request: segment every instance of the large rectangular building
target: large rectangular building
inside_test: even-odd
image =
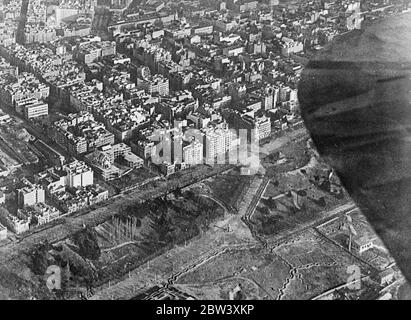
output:
[[[27,206],[31,206],[38,203],[45,203],[45,192],[44,188],[40,185],[32,183],[24,177],[20,182],[20,186],[16,189],[18,206],[22,207]]]
[[[40,101],[36,101],[38,102],[30,104],[24,106],[24,118],[29,119],[41,117],[48,116],[48,104]]]
[[[76,160],[72,162],[62,166],[58,166],[52,167],[36,175],[36,182],[42,185],[47,189],[49,194],[59,191],[66,187],[77,188],[85,187],[94,184],[94,177],[93,170],[82,161]]]
[[[137,79],[137,88],[142,89],[144,89],[149,95],[157,94],[161,96],[165,96],[169,95],[169,79],[159,74],[152,76],[144,79],[140,78]]]
[[[183,147],[183,162],[189,166],[193,165],[202,164],[203,162],[203,145],[200,141],[195,140],[194,141],[187,145]]]
[[[67,185],[74,188],[81,187],[85,187],[94,184],[94,178],[92,169],[83,162],[79,161],[75,161],[63,166],[63,170],[67,172]]]

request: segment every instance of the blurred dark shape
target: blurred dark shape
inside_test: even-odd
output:
[[[305,123],[320,154],[335,170],[346,189],[358,205],[386,246],[409,282],[411,278],[411,87],[411,14],[407,13],[377,22],[363,29],[342,36],[308,64],[302,75],[299,90],[299,98]]]

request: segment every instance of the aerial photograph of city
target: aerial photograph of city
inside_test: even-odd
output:
[[[411,230],[411,152],[410,143],[411,95],[411,0],[0,0],[0,300],[163,300],[320,300],[411,300]],[[179,313],[162,304],[157,314]]]

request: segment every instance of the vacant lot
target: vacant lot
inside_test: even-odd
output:
[[[266,176],[271,177],[275,177],[278,173],[292,171],[300,168],[305,166],[309,161],[312,155],[311,150],[306,146],[309,140],[308,137],[301,139],[290,142],[284,146],[279,150],[275,151],[264,157],[261,161],[263,166],[266,171]]]
[[[233,170],[226,174],[222,174],[207,180],[204,183],[211,195],[220,200],[224,203],[231,207],[238,209],[238,206],[246,189],[251,183],[252,176],[240,175],[239,170]]]
[[[359,264],[352,256],[337,246],[314,235],[311,231],[307,231],[275,249],[271,252],[260,247],[228,250],[190,272],[183,275],[177,280],[177,284],[187,292],[205,299],[227,299],[229,292],[239,286],[242,292],[241,297],[248,299],[309,299],[329,289],[347,281],[347,267],[354,264]],[[363,274],[367,274],[369,271],[366,265],[360,264],[359,266]]]
[[[273,292],[281,287],[283,281],[289,273],[290,269],[285,263],[271,254],[258,247],[259,248],[231,250],[218,256],[214,259],[207,263],[202,265],[192,272],[181,277],[177,282],[179,284],[184,284],[188,287],[189,284],[199,285],[212,287],[216,286],[223,289],[213,296],[204,298],[211,299],[222,299],[227,298],[228,292],[223,288],[237,285],[237,283],[249,283],[249,288],[253,291],[247,292],[244,287],[244,296],[256,296],[260,299],[274,299]]]

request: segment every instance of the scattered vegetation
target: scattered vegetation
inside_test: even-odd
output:
[[[35,247],[31,255],[30,268],[34,274],[43,276],[45,273],[49,265],[48,251],[49,251],[51,247],[48,243],[43,243],[45,244],[40,244]]]
[[[73,239],[74,243],[79,249],[79,254],[83,257],[92,260],[96,260],[100,258],[101,252],[100,248],[98,244],[97,234],[95,230],[88,226],[87,227],[79,231],[73,235]]]

